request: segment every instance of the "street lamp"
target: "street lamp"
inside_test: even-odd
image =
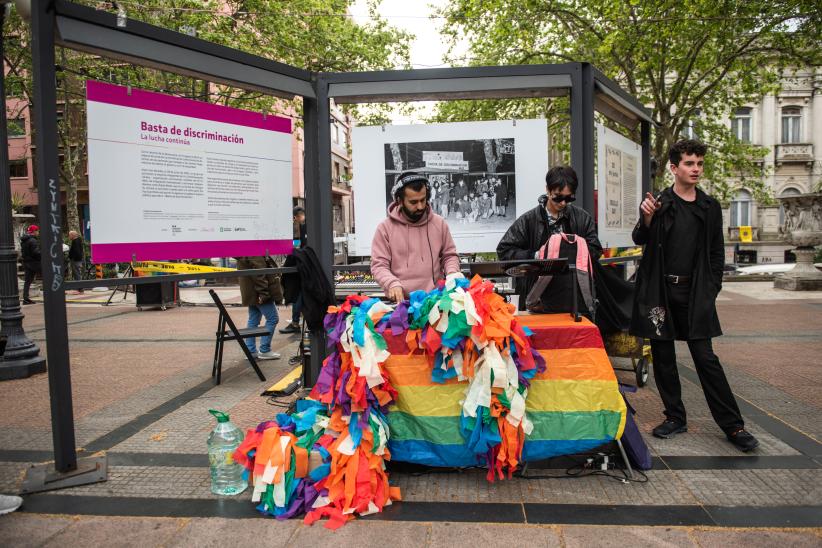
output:
[[[9,171],[7,123],[5,109],[5,92],[4,71],[0,71],[0,98],[3,104],[3,114],[0,118],[0,335],[7,338],[5,352],[0,362],[0,381],[23,378],[46,371],[46,359],[41,356],[39,347],[26,336],[22,323],[24,316],[21,311],[17,273],[17,253],[14,246],[11,193]],[[2,32],[6,17],[10,12],[11,0],[0,0],[0,59],[4,58]],[[30,3],[23,0],[18,0],[18,10],[23,17],[30,13]]]

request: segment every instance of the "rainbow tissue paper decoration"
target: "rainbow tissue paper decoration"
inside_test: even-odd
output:
[[[543,358],[531,345],[531,331],[517,323],[513,307],[494,291],[493,284],[477,276],[470,281],[462,277],[441,281],[432,292],[414,291],[407,300],[392,307],[375,298],[350,295],[340,307],[330,307],[324,323],[332,353],[325,359],[320,375],[308,398],[297,402],[296,413],[278,415],[276,421],[264,422],[249,432],[234,456],[253,477],[253,501],[260,512],[283,519],[305,514],[306,524],[327,516],[327,528],[337,528],[355,516],[378,512],[401,497],[398,488],[390,487],[384,461],[390,460],[388,407],[400,403],[384,366],[391,354],[383,334],[389,329],[393,337],[405,336],[408,352],[424,352],[428,359],[432,382],[444,383],[453,378],[466,384],[461,407],[460,431],[474,464],[488,467],[488,481],[511,476],[521,462],[524,440],[533,428],[525,410],[530,381],[547,367]]]

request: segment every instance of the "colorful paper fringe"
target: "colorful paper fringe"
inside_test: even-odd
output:
[[[408,309],[410,331],[407,340],[419,339],[419,346],[424,349],[432,366],[432,381],[441,383],[450,378],[468,382],[462,409],[460,428],[466,444],[476,457],[477,463],[487,465],[489,481],[511,475],[519,465],[525,436],[531,433],[532,426],[525,413],[525,401],[530,380],[538,373],[545,370],[545,363],[540,354],[532,347],[529,339],[531,332],[517,323],[512,306],[494,291],[493,284],[477,276],[470,282],[465,279],[452,280],[429,293],[412,292]]]
[[[523,442],[533,428],[524,411],[530,380],[545,369],[545,362],[530,344],[531,332],[517,323],[512,306],[493,291],[493,284],[476,277],[472,281],[462,278],[448,280],[429,292],[415,291],[408,300],[392,307],[377,299],[350,295],[340,307],[330,307],[324,323],[332,350],[308,399],[299,401],[294,415],[279,414],[276,422],[264,422],[248,434],[234,456],[253,476],[253,498],[261,512],[284,519],[303,513],[307,524],[323,517],[330,517],[327,527],[335,529],[357,514],[368,515],[401,498],[398,488],[389,487],[384,461],[389,460],[387,412],[398,396],[385,371],[384,363],[390,356],[383,334],[389,328],[394,337],[404,335],[411,353],[421,348],[430,359],[432,380],[441,383],[452,378],[467,382],[460,427],[465,443],[476,457],[476,462],[488,467],[488,481],[511,476],[521,461]]]

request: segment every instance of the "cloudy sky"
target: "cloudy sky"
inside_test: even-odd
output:
[[[443,20],[430,18],[434,13],[436,7],[447,5],[447,0],[382,0],[379,9],[379,14],[391,24],[416,36],[411,49],[411,60],[415,68],[428,68],[445,66],[443,59],[446,49],[439,32]],[[351,12],[357,22],[367,23],[369,19],[365,0],[358,0],[352,7]]]
[[[447,49],[439,30],[443,22],[441,19],[430,19],[436,7],[446,5],[448,0],[383,0],[380,5],[379,10],[380,15],[391,25],[416,36],[411,46],[411,61],[414,68],[435,68],[448,66],[443,59]],[[419,112],[409,117],[398,114],[394,117],[394,123],[404,124],[417,122],[433,108],[433,103],[425,102],[416,102],[415,106],[419,107]],[[367,23],[369,19],[365,0],[358,0],[350,10],[355,20],[362,23]]]

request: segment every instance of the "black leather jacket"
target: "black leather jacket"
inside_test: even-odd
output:
[[[36,270],[40,268],[41,253],[40,244],[38,238],[29,234],[25,234],[20,238],[21,246],[21,256],[23,264],[28,268]]]
[[[551,234],[548,223],[548,217],[545,207],[547,196],[541,195],[536,207],[528,211],[515,220],[498,244],[497,251],[499,260],[533,259],[536,253],[548,240]],[[576,234],[585,238],[587,242],[591,261],[597,262],[602,253],[602,247],[598,238],[596,224],[590,214],[584,210],[569,203],[565,209],[563,217],[559,222],[563,223],[563,232],[570,234]],[[516,279],[516,290],[522,302],[535,281],[536,277],[528,277]]]

